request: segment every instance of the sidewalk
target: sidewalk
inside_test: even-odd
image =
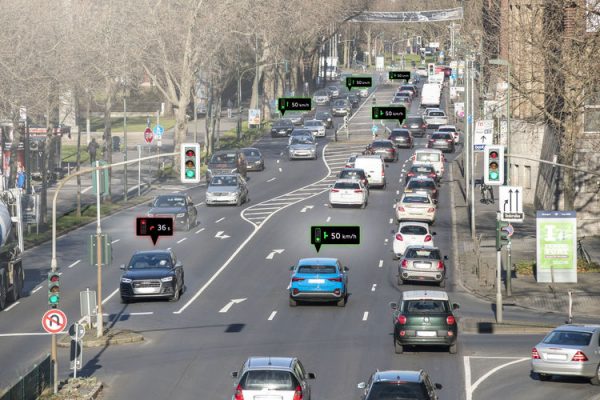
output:
[[[452,179],[450,183],[453,197],[454,221],[456,232],[457,267],[460,271],[461,284],[469,291],[494,303],[496,299],[496,269],[495,224],[497,204],[483,205],[480,201],[480,188],[475,189],[476,233],[480,240],[479,245],[471,238],[469,209],[466,202],[461,156],[452,163]],[[600,273],[578,273],[578,284],[556,283],[537,283],[534,276],[512,273],[512,296],[506,297],[506,251],[503,249],[503,269],[502,273],[504,305],[514,305],[546,312],[555,312],[568,316],[568,290],[573,291],[573,314],[575,323],[578,316],[598,317],[600,308]],[[522,262],[536,262],[536,232],[535,209],[526,207],[524,223],[514,224],[515,232],[512,238],[512,265]],[[584,240],[584,245],[594,262],[600,263],[600,237],[589,237]],[[498,198],[497,188],[494,197]]]

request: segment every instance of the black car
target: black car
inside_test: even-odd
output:
[[[436,390],[442,389],[442,385],[438,383],[432,384],[428,374],[422,370],[416,371],[386,370],[388,371],[376,371],[370,378],[368,383],[362,382],[357,385],[359,389],[364,390],[361,400],[379,400],[383,399],[387,400],[400,399],[431,400],[438,400]]]
[[[414,136],[423,137],[426,132],[427,126],[422,116],[417,116],[409,115],[403,124],[402,128],[408,129]]]
[[[347,98],[349,100],[352,107],[353,108],[359,107],[358,106],[360,102],[360,98],[356,94],[352,93],[348,95]]]
[[[134,254],[128,264],[119,267],[124,271],[120,279],[120,295],[123,303],[127,303],[133,299],[142,298],[166,298],[172,301],[178,301],[184,289],[184,277],[183,264],[176,257],[174,253],[170,248],[166,250],[161,250],[139,251]]]
[[[322,121],[325,126],[327,129],[332,128],[333,128],[333,118],[330,112],[326,111],[319,111],[315,113],[314,119]]]
[[[414,144],[412,135],[408,129],[395,128],[391,132],[388,138],[390,140],[398,147],[413,148]]]
[[[271,137],[284,137],[289,136],[293,129],[294,129],[294,125],[290,119],[281,119],[273,122],[271,129]]]
[[[186,231],[197,225],[197,210],[190,196],[183,194],[169,194],[167,195],[158,195],[150,204],[151,208],[147,214],[150,217],[160,217],[164,216],[173,218],[176,229],[183,226]]]
[[[247,170],[256,171],[262,171],[265,169],[265,165],[264,158],[262,154],[259,149],[255,148],[242,148],[241,151],[243,152],[246,159],[247,166]]]

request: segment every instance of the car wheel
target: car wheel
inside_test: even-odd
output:
[[[121,296],[121,303],[124,304],[129,304],[130,302],[130,300],[128,298]]]
[[[289,297],[289,306],[292,307],[296,307],[297,305],[297,301],[291,297]]]
[[[169,300],[172,302],[176,302],[179,300],[181,292],[181,287],[176,287],[173,295]]]
[[[399,344],[395,337],[394,338],[394,348],[395,354],[403,354],[403,345]]]
[[[597,367],[595,376],[590,379],[590,383],[593,385],[600,385],[600,363]]]
[[[336,304],[337,306],[338,307],[345,307],[347,298],[346,298],[345,294],[342,299],[338,300]]]
[[[457,352],[457,343],[455,343],[449,346],[449,353],[452,354],[456,354]]]

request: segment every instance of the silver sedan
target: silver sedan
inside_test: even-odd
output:
[[[229,204],[239,206],[248,201],[249,201],[247,184],[243,177],[239,174],[214,175],[207,188],[205,201],[207,206],[218,204]]]

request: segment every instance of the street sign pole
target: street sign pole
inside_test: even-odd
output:
[[[511,241],[509,238],[509,241],[506,247],[507,249],[507,256],[506,277],[506,293],[509,298],[512,294],[511,286],[512,274],[511,252]]]
[[[97,309],[98,307],[97,316],[97,337],[101,337],[103,332],[102,298],[102,257],[101,234],[101,225],[100,221],[101,217],[100,190],[98,189],[96,198],[97,208],[97,230],[96,234],[97,248]],[[100,184],[99,171],[97,169],[96,177],[97,189],[100,188]],[[95,166],[99,167],[99,161],[97,161]]]
[[[501,267],[502,261],[501,248],[497,248],[497,258],[496,295],[496,323],[503,323],[502,297],[501,286]],[[497,212],[497,225],[500,220],[500,212]]]

